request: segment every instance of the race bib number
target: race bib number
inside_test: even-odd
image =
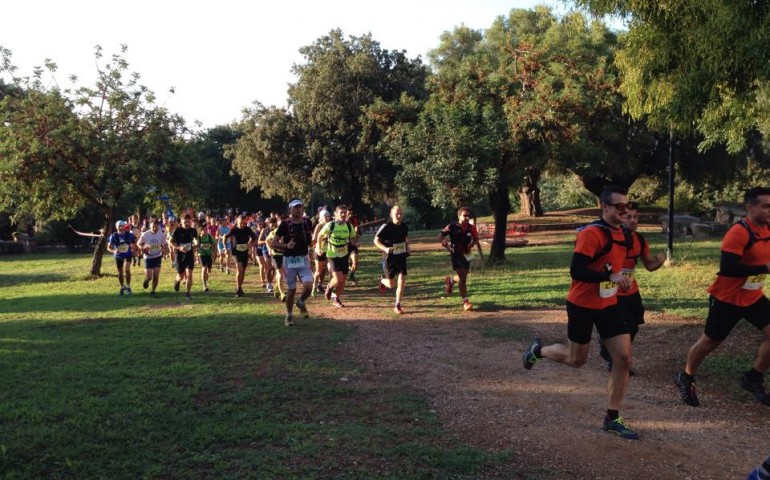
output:
[[[404,242],[400,242],[402,243],[398,243],[394,244],[392,248],[393,248],[392,253],[395,255],[402,254],[406,253],[406,243]]]
[[[465,259],[470,262],[474,257],[475,256],[471,253],[464,255]]]
[[[185,244],[181,244],[180,246],[184,252],[188,252],[191,251],[192,247],[192,244],[190,243],[183,243]]]
[[[201,243],[200,246],[200,250],[206,252],[210,251],[211,249],[211,244],[205,243]]]
[[[753,275],[748,277],[746,281],[742,287],[742,289],[751,290],[759,290],[763,288],[763,285],[766,274],[759,274],[757,275]]]
[[[284,259],[284,265],[288,268],[301,268],[305,266],[305,256],[286,256]]]
[[[340,257],[344,256],[348,254],[348,245],[346,244],[347,245],[337,246],[331,246],[332,250],[336,256]]]
[[[236,247],[236,251],[243,252],[247,251],[248,249],[248,244],[237,244]]]
[[[604,281],[599,284],[599,294],[601,298],[608,298],[616,295],[618,287],[616,283],[611,281]]]
[[[161,252],[161,245],[159,244],[151,244],[150,243],[149,248],[151,254],[156,254]]]
[[[129,245],[125,244],[122,244],[118,246],[117,251],[120,253],[125,253],[129,251]]]
[[[624,267],[621,271],[622,274],[626,277],[633,282],[634,280],[635,269],[633,268],[628,269]]]

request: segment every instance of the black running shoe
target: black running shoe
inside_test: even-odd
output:
[[[540,358],[539,356],[540,350],[542,346],[540,338],[535,338],[529,348],[524,352],[523,357],[523,364],[525,369],[530,370]]]
[[[178,292],[180,288],[180,284],[181,282],[180,280],[176,280],[174,283],[174,291]]]
[[[145,279],[143,282],[143,288],[146,289],[148,288],[150,281],[149,279]]]
[[[760,381],[751,380],[745,372],[740,379],[740,384],[742,388],[749,392],[753,394],[758,401],[764,405],[770,406],[770,396],[766,393],[764,382]]]
[[[695,380],[688,380],[683,372],[674,373],[674,382],[678,388],[681,399],[687,405],[695,407],[699,406],[699,401],[695,391]]]

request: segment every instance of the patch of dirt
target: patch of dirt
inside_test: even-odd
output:
[[[702,379],[698,386],[702,407],[695,408],[682,405],[671,375],[682,366],[687,350],[702,331],[702,321],[649,312],[634,345],[634,368],[639,374],[631,379],[621,414],[642,437],[639,441],[625,440],[599,430],[606,408],[608,374],[595,348],[587,364],[578,370],[543,359],[529,372],[522,367],[521,355],[533,336],[540,336],[545,343],[566,342],[566,313],[559,309],[460,312],[459,298],[456,311],[442,306],[422,305],[418,299],[409,298],[407,282],[406,316],[392,314],[392,294],[380,297],[374,289],[353,288],[345,298],[348,307],[336,310],[321,300],[312,302],[312,314],[355,324],[356,336],[342,348],[366,367],[361,382],[392,382],[424,393],[445,425],[466,443],[490,451],[512,451],[515,455],[512,466],[545,478],[598,479],[741,479],[768,455],[767,431],[770,424],[770,410],[741,390],[736,381],[723,390]],[[736,332],[721,348],[725,351],[754,351],[756,346]],[[523,340],[509,340],[483,334],[486,329],[521,331]],[[510,469],[490,473],[489,478],[520,478]]]

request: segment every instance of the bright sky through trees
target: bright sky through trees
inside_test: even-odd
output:
[[[198,119],[205,129],[240,118],[241,109],[257,100],[266,105],[285,106],[287,84],[295,81],[290,71],[292,64],[303,62],[298,48],[308,45],[334,28],[340,28],[346,36],[370,33],[385,50],[406,50],[409,57],[422,56],[426,62],[426,52],[438,46],[441,33],[463,24],[475,29],[487,29],[498,15],[506,15],[511,8],[530,8],[538,4],[551,5],[557,13],[565,10],[564,4],[556,0],[396,0],[387,1],[349,0],[222,1],[214,2],[167,0],[117,2],[90,0],[32,0],[11,2],[3,6],[3,27],[0,31],[0,45],[13,51],[13,61],[21,74],[31,74],[34,66],[42,65],[46,58],[52,59],[59,67],[56,79],[61,87],[67,87],[70,74],[79,75],[80,83],[91,84],[94,78],[94,47],[98,44],[104,48],[105,59],[118,52],[121,44],[129,45],[127,55],[131,70],[141,73],[141,82],[157,94],[158,103],[183,116],[191,126]],[[173,86],[175,94],[167,93]]]

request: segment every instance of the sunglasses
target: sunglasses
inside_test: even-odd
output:
[[[638,208],[638,203],[636,202],[630,202],[626,203],[606,203],[606,205],[611,206],[617,209],[618,210],[637,210]]]

